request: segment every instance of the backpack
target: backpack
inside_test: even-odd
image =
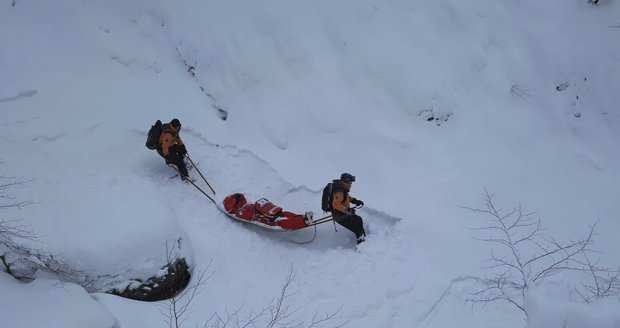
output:
[[[333,194],[332,189],[333,183],[330,182],[324,187],[322,197],[322,210],[325,212],[329,212],[333,210],[332,204],[332,200]]]
[[[280,207],[275,205],[265,198],[262,198],[255,202],[255,206],[256,212],[263,216],[272,221],[276,218],[281,216],[283,209]]]
[[[235,193],[226,197],[223,202],[225,210],[230,214],[236,214],[239,210],[241,208],[248,203],[247,202],[247,201],[243,194],[239,193]]]
[[[160,146],[159,141],[162,130],[162,122],[158,119],[153,126],[152,124],[152,126],[148,132],[147,138],[145,146],[149,149],[154,150],[159,148]]]

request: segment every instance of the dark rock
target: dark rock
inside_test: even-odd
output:
[[[107,292],[108,293],[131,299],[142,301],[158,301],[167,299],[177,294],[187,287],[191,276],[188,265],[183,257],[174,261],[162,267],[162,269],[167,269],[167,273],[161,277],[150,277],[145,283],[138,280],[133,280],[142,283],[137,287],[132,288],[128,287],[121,291],[114,289]]]

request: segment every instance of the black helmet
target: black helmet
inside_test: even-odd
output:
[[[350,183],[355,182],[355,176],[352,175],[348,173],[344,173],[340,175],[340,180],[346,183]]]
[[[179,129],[181,128],[181,124],[179,120],[175,118],[171,120],[170,125],[174,127]]]

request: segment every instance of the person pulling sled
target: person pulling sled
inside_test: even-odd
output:
[[[187,150],[180,136],[181,124],[179,120],[175,118],[168,123],[164,124],[159,120],[152,126],[147,138],[146,146],[150,149],[154,149],[164,158],[167,165],[176,165],[182,180],[188,179],[188,173],[187,166],[184,159],[187,154]]]
[[[355,176],[348,173],[343,173],[339,179],[335,179],[324,188],[323,195],[323,202],[322,207],[324,211],[331,213],[335,222],[355,233],[357,240],[357,244],[364,242],[366,235],[363,224],[362,218],[356,214],[355,209],[349,205],[363,206],[364,202],[349,195],[352,184],[355,180]]]

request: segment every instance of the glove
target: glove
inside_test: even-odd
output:
[[[165,157],[165,163],[168,165],[174,164],[173,163],[170,159],[169,157]]]
[[[187,153],[187,151],[185,145],[180,145],[178,149],[180,154],[182,155],[186,155]]]
[[[355,198],[352,198],[351,200],[351,204],[352,203],[355,205],[359,206],[363,206],[364,204],[364,202]]]

